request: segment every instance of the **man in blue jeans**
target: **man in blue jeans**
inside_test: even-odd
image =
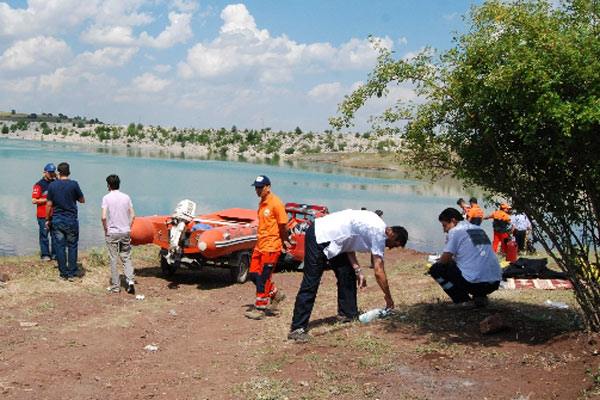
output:
[[[36,205],[36,213],[39,230],[39,242],[42,261],[50,261],[56,259],[56,254],[54,246],[54,239],[52,236],[52,243],[50,243],[49,236],[49,232],[46,228],[45,220],[46,214],[46,198],[49,184],[55,180],[56,174],[55,175],[56,168],[53,163],[49,163],[44,167],[43,174],[43,178],[38,181],[33,187],[32,192],[32,203]]]
[[[85,198],[77,182],[69,179],[70,171],[69,163],[64,162],[58,165],[58,179],[51,183],[48,188],[47,198],[46,219],[46,228],[50,229],[55,239],[55,243],[56,253],[60,275],[64,279],[72,280],[77,277],[78,270],[77,263],[77,258],[79,231],[77,207],[76,202],[85,203]],[[68,250],[68,262],[67,259],[67,248]]]

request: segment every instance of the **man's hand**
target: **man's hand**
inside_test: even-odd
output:
[[[50,230],[50,228],[51,222],[48,220],[45,221],[46,230]]]
[[[395,308],[394,307],[394,302],[391,296],[385,296],[386,308],[391,309]]]
[[[366,290],[367,284],[366,279],[363,273],[361,271],[360,273],[356,275],[357,279],[357,285],[360,291],[363,292]]]

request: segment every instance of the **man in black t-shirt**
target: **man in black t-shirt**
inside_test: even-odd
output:
[[[77,277],[77,258],[79,231],[77,211],[77,206],[76,202],[85,203],[85,198],[77,182],[69,179],[70,171],[69,163],[64,162],[58,165],[58,179],[51,183],[48,187],[46,217],[46,225],[47,229],[51,229],[55,239],[55,243],[56,253],[60,275],[64,279],[72,280]],[[68,263],[67,260],[67,248],[68,250]]]

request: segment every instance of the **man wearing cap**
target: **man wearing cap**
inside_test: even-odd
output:
[[[79,231],[77,203],[85,203],[85,198],[77,182],[69,179],[70,171],[69,163],[64,162],[59,164],[57,168],[58,174],[58,179],[51,183],[48,188],[46,218],[46,228],[53,232],[59,271],[61,278],[71,281],[77,277],[78,270],[77,263]],[[68,260],[67,257],[67,248],[68,250]]]
[[[38,207],[36,212],[39,229],[39,242],[41,254],[41,259],[45,261],[50,261],[56,258],[56,252],[54,246],[54,239],[52,236],[52,242],[50,245],[49,232],[46,228],[45,219],[46,215],[47,193],[49,184],[55,180],[55,174],[56,168],[53,163],[48,163],[43,170],[43,178],[38,181],[33,187],[32,194],[32,203]]]
[[[296,298],[291,328],[287,339],[305,341],[309,339],[307,332],[309,321],[323,273],[326,267],[332,267],[337,278],[338,300],[338,318],[343,322],[350,322],[358,317],[357,298],[357,286],[363,291],[366,287],[366,280],[357,259],[355,252],[369,252],[373,255],[375,279],[384,294],[385,308],[394,308],[394,302],[392,298],[383,261],[385,248],[404,247],[408,238],[407,230],[400,226],[386,226],[385,222],[375,213],[367,210],[352,210],[348,209],[315,219],[314,224],[309,227],[306,233],[303,279]]]
[[[271,181],[266,175],[259,175],[252,184],[255,189],[257,195],[260,199],[258,211],[259,222],[257,238],[257,243],[253,252],[249,273],[249,278],[256,284],[256,296],[254,308],[246,312],[245,316],[251,319],[260,320],[264,318],[268,307],[275,309],[286,297],[282,290],[275,288],[272,278],[273,273],[279,257],[284,245],[288,246],[287,239],[288,231],[286,226],[288,219],[284,205],[280,199],[271,192]]]
[[[498,253],[498,243],[500,243],[502,253],[506,253],[506,240],[512,232],[512,228],[510,214],[509,214],[511,209],[506,203],[502,203],[499,210],[495,211],[483,219],[493,219],[493,226],[494,236],[492,245],[494,253]]]
[[[470,205],[470,208],[467,214],[467,220],[472,224],[476,225],[480,225],[483,219],[484,215],[482,208],[477,204],[477,198],[473,197],[471,197],[469,201]]]

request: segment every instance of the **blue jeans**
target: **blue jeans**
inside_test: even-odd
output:
[[[60,276],[64,278],[76,277],[78,272],[77,261],[79,230],[78,221],[52,221],[51,230],[54,234],[54,243]],[[68,250],[68,261],[67,258],[67,248]]]
[[[55,240],[54,238],[54,234],[46,229],[45,218],[39,218],[38,216],[37,220],[39,228],[39,242],[41,253],[41,258],[48,257],[55,259],[56,257],[56,253],[54,245]],[[52,242],[50,243],[49,235],[51,238]]]

